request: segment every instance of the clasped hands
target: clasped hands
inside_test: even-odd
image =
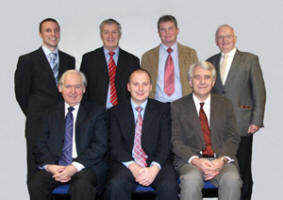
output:
[[[160,169],[157,165],[153,165],[149,167],[142,167],[136,164],[137,163],[133,163],[128,166],[130,167],[128,167],[134,177],[136,182],[137,182],[141,185],[145,186],[149,186],[155,179],[160,170]]]
[[[47,171],[52,174],[52,177],[57,181],[63,183],[65,183],[71,180],[71,177],[77,172],[77,168],[73,165],[64,166],[60,165],[47,165]]]
[[[210,160],[203,158],[195,158],[190,162],[197,167],[202,171],[204,180],[210,180],[212,179],[219,174],[222,169],[224,165],[224,161],[220,158],[214,159],[215,160]]]

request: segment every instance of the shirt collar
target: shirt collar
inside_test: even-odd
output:
[[[53,51],[52,51],[43,45],[42,44],[42,49],[47,57],[50,53],[56,53],[58,56],[58,48],[57,48]]]
[[[69,104],[65,102],[64,104],[65,106],[65,111],[68,112],[68,108],[71,106]],[[74,111],[78,111],[80,104],[81,103],[78,104],[74,106],[72,106],[74,109]]]
[[[195,103],[195,104],[200,105],[200,103],[204,103],[206,105],[210,105],[211,99],[211,94],[209,94],[209,95],[204,101],[200,101],[195,95],[193,92],[193,99]]]
[[[229,58],[233,58],[235,54],[237,49],[235,47],[229,52],[225,54],[229,56]],[[222,51],[221,54],[222,58],[224,55],[224,54]]]
[[[173,52],[176,52],[177,50],[177,42],[176,42],[169,48],[172,48]],[[163,51],[164,49],[167,53],[167,50],[169,47],[162,43],[160,44],[162,45],[160,45],[162,49],[163,47]]]
[[[105,56],[106,55],[110,55],[107,53],[111,52],[109,50],[104,47],[103,46]],[[117,47],[113,52],[115,53],[114,56],[119,54],[119,47]]]
[[[132,105],[133,110],[135,110],[135,108],[139,106],[142,107],[142,111],[143,109],[144,111],[147,104],[148,100],[147,98],[142,104],[138,105],[132,100],[132,97],[130,101],[131,103],[131,107]]]

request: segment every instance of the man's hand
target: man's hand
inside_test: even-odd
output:
[[[203,176],[204,180],[209,180],[213,178],[219,174],[220,170],[218,170],[219,166],[219,164],[218,162],[214,162],[204,158],[194,158],[191,163],[196,166],[203,172]],[[221,160],[220,160],[223,164],[224,166],[224,162]]]
[[[47,165],[47,172],[52,173],[50,174],[55,175],[62,172],[65,168],[65,166],[56,165],[50,164],[51,165]]]
[[[140,175],[142,167],[141,167],[135,163],[133,163],[129,165],[128,168],[131,172],[135,179]]]
[[[248,129],[248,133],[251,134],[253,134],[257,132],[260,128],[259,126],[252,124],[250,124]]]
[[[150,166],[152,167],[142,168],[141,171],[140,175],[136,178],[136,181],[140,184],[144,186],[149,186],[155,179],[160,170],[159,166],[155,165]]]
[[[70,181],[72,176],[77,172],[77,168],[73,165],[69,165],[65,167],[64,170],[59,173],[58,173],[54,175],[53,176],[53,177],[55,180],[60,182],[63,183]]]

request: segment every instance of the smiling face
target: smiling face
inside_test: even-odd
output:
[[[54,51],[57,47],[60,40],[60,28],[57,23],[56,23],[52,21],[45,21],[41,26],[40,35],[41,39],[42,37],[43,45],[52,51]]]
[[[226,53],[230,52],[235,46],[236,44],[237,38],[234,33],[233,29],[227,25],[227,26],[224,25],[217,30],[216,34],[216,38],[215,38],[217,46],[218,46],[221,52]]]
[[[190,85],[193,89],[193,91],[195,95],[199,100],[203,101],[207,98],[211,91],[215,83],[215,80],[213,79],[212,72],[211,70],[204,69],[198,66],[196,67],[195,67],[192,73],[192,78],[189,83],[190,83]]]
[[[110,24],[104,24],[101,29],[101,38],[103,42],[104,47],[108,50],[111,51],[115,50],[118,46],[121,35],[118,25],[114,23]]]
[[[142,104],[149,96],[149,95],[152,90],[152,85],[150,79],[150,78],[146,72],[137,70],[139,71],[137,71],[133,72],[130,76],[129,83],[128,81],[127,88],[131,95],[131,99],[138,105]]]
[[[74,106],[80,103],[85,92],[85,88],[83,82],[83,80],[79,73],[70,73],[65,76],[63,82],[58,86],[59,88],[59,93],[60,91],[66,103],[71,106]]]
[[[164,44],[168,47],[170,47],[176,42],[178,33],[179,33],[179,30],[174,23],[175,22],[169,21],[165,22],[161,22],[159,25],[159,27],[158,32],[161,40],[163,44]]]

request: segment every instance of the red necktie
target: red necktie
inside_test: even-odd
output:
[[[114,52],[109,52],[110,57],[108,65],[109,69],[110,88],[110,103],[114,106],[118,104],[117,91],[116,93],[115,81],[116,71],[117,67],[114,61],[113,56],[116,53]]]
[[[141,145],[141,141],[142,129],[143,120],[141,115],[142,107],[139,106],[135,108],[138,112],[138,117],[136,121],[135,130],[134,144],[133,151],[133,156],[136,163],[142,167],[146,167],[147,165],[146,161],[147,157],[146,153],[143,150]]]
[[[172,48],[169,48],[167,49],[168,55],[165,65],[164,83],[164,92],[169,96],[171,96],[174,92],[174,63],[171,54],[172,50],[173,52]]]
[[[199,116],[201,127],[202,130],[205,143],[205,150],[203,151],[202,152],[203,155],[210,156],[214,156],[214,154],[211,143],[210,130],[208,124],[207,116],[206,115],[203,109],[204,103],[200,103],[200,107]]]

